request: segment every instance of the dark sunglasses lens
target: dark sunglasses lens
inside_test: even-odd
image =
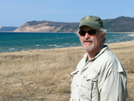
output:
[[[85,36],[86,32],[85,31],[81,31],[78,33],[82,36]]]
[[[90,31],[85,32],[87,31],[79,31],[79,33],[81,36],[85,36],[86,32],[87,33],[90,35],[92,35],[96,34],[96,30],[88,30]]]
[[[96,30],[92,30],[88,31],[89,36],[90,35],[92,35],[96,34]]]

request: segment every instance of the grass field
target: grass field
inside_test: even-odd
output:
[[[71,47],[69,48],[54,49],[38,50],[34,50],[17,52],[7,53],[0,53],[0,101],[69,101],[70,95],[70,73],[75,70],[76,66],[79,61],[83,56],[85,52],[82,47]],[[118,43],[108,44],[109,47],[112,52],[117,55],[117,56],[121,61],[127,73],[128,79],[128,83],[127,81],[128,86],[129,98],[127,101],[134,101],[134,41],[128,41],[130,42],[126,42]]]

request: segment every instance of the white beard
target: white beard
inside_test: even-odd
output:
[[[90,48],[86,48],[83,44],[83,48],[88,52],[92,51],[93,50],[95,45],[94,46],[94,42],[93,40],[92,46]]]

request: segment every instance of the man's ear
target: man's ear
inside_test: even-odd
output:
[[[102,33],[101,35],[101,39],[102,41],[105,37],[106,33]]]

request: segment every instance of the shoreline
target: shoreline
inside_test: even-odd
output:
[[[51,44],[49,45],[49,44],[47,45],[47,44],[43,44],[44,45],[40,44],[40,41],[39,44],[30,44],[30,47],[23,46],[23,45],[19,47],[19,45],[18,44],[15,46],[13,44],[12,46],[7,46],[5,47],[5,46],[0,47],[1,50],[0,50],[0,53],[8,53],[9,52],[13,53],[13,52],[21,52],[21,51],[32,51],[32,50],[60,49],[60,48],[63,49],[63,48],[70,48],[70,47],[81,47],[81,44],[77,42],[75,43],[75,42],[71,44],[69,42],[63,43],[62,44],[59,44],[59,43],[52,43],[52,41],[49,41]],[[119,32],[116,32],[116,33],[115,32],[113,33],[114,35],[116,35],[116,33],[117,33],[117,36],[119,36],[120,37],[119,35],[121,35],[121,38],[119,40],[118,37],[115,36],[113,36],[113,38],[111,38],[111,39],[108,37],[108,39],[106,39],[107,40],[105,44],[113,44],[114,43],[126,42],[128,40],[128,41],[131,41],[134,40],[134,33],[128,32],[127,33],[122,33],[122,32],[120,32],[121,34],[118,34]],[[112,33],[112,32],[109,33],[110,32],[106,33],[107,34],[107,36],[112,36],[112,34],[109,34]],[[42,42],[45,42],[46,40],[45,39],[42,40]],[[58,40],[61,38],[58,38]],[[16,32],[15,32],[16,33]],[[42,33],[42,32],[41,33]],[[64,33],[63,33],[64,34]],[[115,34],[114,33],[115,33]],[[110,40],[109,40],[110,39]],[[63,40],[64,41],[64,40]],[[22,44],[23,44],[23,43]],[[42,46],[41,45],[42,45]]]
[[[9,52],[1,52],[0,54],[12,54],[16,53],[14,54],[19,53],[25,53],[38,52],[51,51],[56,51],[60,50],[58,51],[65,50],[73,50],[74,49],[75,50],[80,49],[84,51],[85,51],[82,46],[78,46],[74,47],[68,47],[58,48],[44,49],[40,49],[26,50],[19,51]],[[106,43],[103,45],[107,45],[111,48],[114,48],[112,47],[119,49],[117,48],[124,47],[128,47],[132,45],[134,45],[134,40],[130,40],[132,41],[119,42],[111,43]],[[132,35],[133,36],[134,38],[134,35]]]
[[[20,33],[78,33],[76,32],[20,32],[8,31],[0,31],[1,32],[7,32]],[[134,33],[134,32],[105,32],[108,33]]]
[[[134,35],[134,32],[105,32],[108,33],[133,33]]]
[[[134,34],[133,34],[128,35],[134,37]]]

